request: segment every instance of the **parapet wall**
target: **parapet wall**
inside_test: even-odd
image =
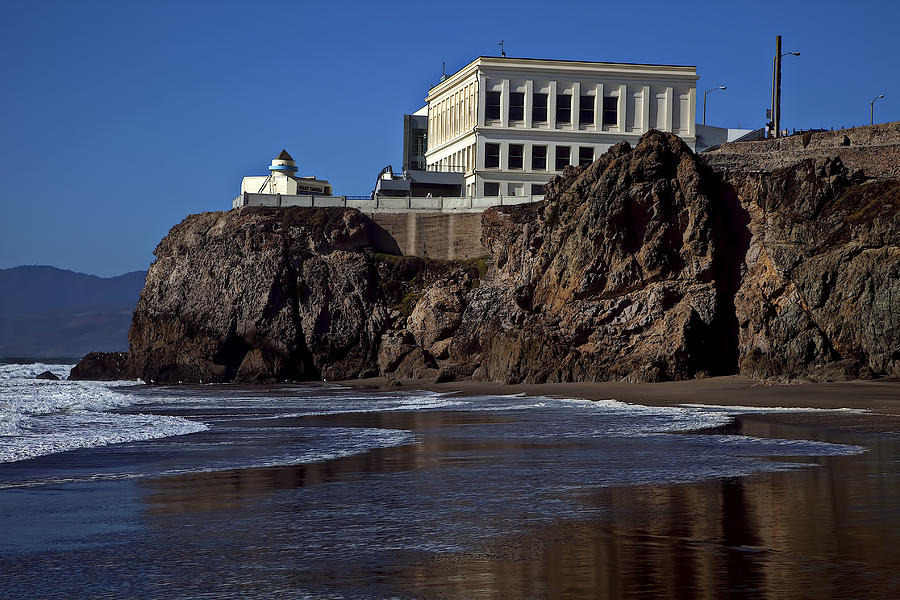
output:
[[[900,177],[900,121],[882,124],[830,131],[812,133],[758,141],[725,143],[715,150],[701,154],[708,164],[721,171],[768,171],[789,166],[807,158],[840,157],[849,168],[862,170],[869,177]]]

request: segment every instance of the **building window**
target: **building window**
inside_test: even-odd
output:
[[[555,165],[555,169],[560,172],[564,167],[570,164],[570,146],[557,146],[556,148]]]
[[[616,125],[618,121],[618,97],[603,97],[603,119],[602,123],[607,126],[612,125]]]
[[[557,95],[556,116],[556,122],[559,124],[571,123],[571,101],[572,97],[569,95]]]
[[[500,146],[496,143],[485,143],[485,155],[484,164],[485,168],[499,168],[500,164]]]
[[[488,120],[499,120],[501,112],[501,92],[488,91],[486,98],[486,109],[485,118]]]
[[[499,196],[500,183],[496,182],[484,182],[484,196]]]
[[[536,146],[538,145],[532,147],[532,152],[531,169],[535,171],[544,171],[547,167],[547,146]]]
[[[519,193],[519,192],[523,191],[523,186],[517,184],[509,183],[507,187],[508,193],[509,196],[513,196],[524,195]]]
[[[594,159],[594,147],[579,147],[579,166],[587,166],[593,163]]]
[[[580,95],[579,114],[579,123],[582,125],[592,125],[594,122],[594,96],[588,95]]]
[[[536,123],[542,123],[547,122],[547,118],[548,94],[544,93],[535,93],[533,96],[532,121]]]
[[[524,98],[525,94],[520,92],[510,92],[509,121],[524,121]]]
[[[508,169],[523,169],[523,144],[509,144],[508,165]]]
[[[543,195],[544,193],[544,185],[542,184],[532,184],[531,187],[531,195]]]

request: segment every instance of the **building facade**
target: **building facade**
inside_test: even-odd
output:
[[[332,186],[327,180],[319,180],[314,177],[297,177],[298,167],[292,157],[283,149],[279,155],[273,160],[268,168],[270,175],[243,177],[241,187],[241,193],[258,194],[307,195],[311,194],[328,196],[332,195]]]
[[[657,129],[678,134],[690,147],[695,148],[696,67],[488,57],[479,57],[429,90],[427,97],[427,150],[425,154],[426,170],[464,173],[466,196],[523,196],[542,193],[543,186],[566,165],[589,164],[616,143],[626,140],[633,144],[648,130]]]

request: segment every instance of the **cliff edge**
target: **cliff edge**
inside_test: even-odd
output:
[[[400,256],[395,242],[373,222],[353,209],[252,208],[189,216],[159,244],[130,331],[129,372],[149,382],[192,382],[344,379],[371,376],[535,382],[616,380],[659,381],[739,372],[761,378],[828,380],[900,374],[900,181],[848,170],[838,158],[807,159],[772,171],[715,170],[674,135],[651,131],[633,148],[621,142],[588,167],[568,168],[548,185],[544,203],[490,209],[482,215],[482,243],[492,252],[487,261],[439,261]]]

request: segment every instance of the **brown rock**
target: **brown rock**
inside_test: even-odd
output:
[[[86,380],[109,381],[134,379],[135,375],[127,368],[127,352],[93,352],[84,356],[72,369],[68,378],[70,380]]]

